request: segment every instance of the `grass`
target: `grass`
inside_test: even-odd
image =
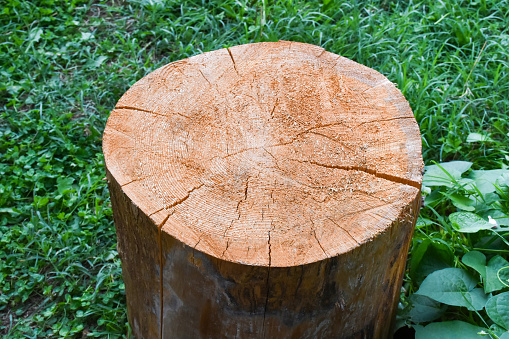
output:
[[[469,170],[459,174],[449,169],[445,184],[428,179],[425,185],[426,205],[421,212],[413,242],[402,296],[399,323],[423,331],[453,319],[484,328],[493,339],[508,328],[485,309],[475,310],[430,298],[426,301],[442,313],[423,321],[410,312],[420,304],[415,292],[434,279],[440,270],[450,268],[459,269],[474,278],[476,286],[486,289],[489,280],[465,263],[464,256],[475,249],[491,261],[498,253],[503,259],[508,257],[507,232],[504,228],[467,233],[455,213],[471,213],[487,221],[489,216],[501,216],[509,214],[506,176],[494,178],[496,189],[485,194],[466,180],[480,174],[479,170],[507,169],[509,162],[509,66],[509,2],[505,0],[439,0],[431,2],[395,1],[244,1],[240,0],[190,1],[139,0],[127,1],[43,0],[39,1],[5,0],[0,13],[0,276],[0,336],[7,338],[124,337],[128,335],[124,291],[103,164],[101,137],[109,112],[123,93],[138,79],[166,63],[227,46],[259,41],[293,40],[315,44],[380,71],[398,86],[411,104],[422,133],[424,161],[428,165],[460,160],[472,163]],[[490,295],[503,295],[508,288],[503,286]],[[437,174],[437,167],[428,167],[428,172]]]

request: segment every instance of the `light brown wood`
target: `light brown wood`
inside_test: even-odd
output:
[[[408,103],[394,85],[378,72],[312,45],[283,41],[276,43],[249,44],[210,52],[164,66],[140,80],[119,100],[108,121],[104,134],[103,145],[126,288],[130,323],[139,338],[153,338],[162,331],[166,338],[247,338],[386,337],[396,304],[410,239],[418,210],[423,167],[419,130]]]

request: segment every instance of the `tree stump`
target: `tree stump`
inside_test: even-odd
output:
[[[242,45],[206,53],[166,65],[141,79],[119,100],[106,125],[103,145],[127,299],[129,321],[136,338],[387,338],[398,301],[407,253],[420,205],[420,189],[423,169],[420,133],[410,107],[398,89],[380,73],[318,47],[300,43],[280,41]]]

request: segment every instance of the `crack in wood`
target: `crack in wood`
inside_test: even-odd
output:
[[[325,164],[313,161],[304,161],[299,162],[304,162],[323,167],[333,169],[339,169],[349,171],[354,170],[364,172],[383,179],[394,182],[414,187],[418,189],[421,189],[421,184],[417,182],[408,179],[395,176],[383,173],[378,172],[374,170],[371,170],[367,168],[356,166],[349,166],[335,165]]]
[[[288,141],[283,142],[275,144],[255,147],[251,147],[240,150],[233,153],[228,154],[224,156],[215,156],[211,158],[207,159],[207,161],[211,161],[218,158],[223,159],[234,156],[238,154],[253,150],[266,150],[266,148],[270,148],[288,145],[296,141],[300,136],[310,132],[316,129],[337,125],[345,125],[344,123],[340,123],[336,122],[337,123],[332,123],[323,125],[315,126],[301,132],[297,133],[297,135],[293,137]],[[346,144],[345,147],[349,147]],[[351,127],[346,126],[349,128]],[[335,141],[338,142],[340,141]]]
[[[206,185],[203,183],[193,188],[189,191],[188,190],[187,195],[180,199],[165,207],[164,209],[168,209],[173,208],[178,205],[181,204],[187,200],[194,191],[199,189]]]
[[[344,142],[339,140],[337,140],[327,135],[314,131],[308,131],[307,133],[313,134],[316,135],[321,136],[330,140],[343,146],[349,150],[353,152],[355,152],[355,150],[353,149]]]
[[[332,219],[329,217],[327,216],[325,217],[333,223],[350,236],[350,238],[354,240],[357,244],[357,245],[361,245],[360,244],[349,232],[349,231],[344,228],[337,223]]]
[[[200,235],[197,242],[196,243],[192,248],[193,249],[192,252],[192,262],[195,266],[196,265],[195,260],[195,254],[196,248],[200,242],[201,240],[202,234],[200,234]]]
[[[236,67],[236,64],[233,56],[229,48],[227,48],[228,53],[231,59],[235,70],[239,76],[240,76],[240,75]]]
[[[265,327],[266,315],[268,306],[269,296],[269,283],[271,264],[271,244],[270,239],[271,241],[270,233],[270,229],[268,232],[268,265],[267,269],[266,288],[267,290],[265,303],[264,307],[264,311],[262,327],[262,338],[265,338]],[[272,222],[271,224],[271,228],[273,227]]]
[[[277,107],[279,98],[276,98],[276,101],[270,114],[272,120],[274,117],[274,115],[273,115],[276,108]]]
[[[396,117],[394,118],[378,120],[368,121],[362,122],[355,126],[354,128],[356,128],[362,125],[367,124],[379,122],[384,122],[397,120],[408,119],[412,119],[415,117]]]
[[[163,285],[164,287],[163,280],[164,275],[163,272],[163,265],[162,242],[162,228],[166,222],[172,214],[173,213],[169,213],[165,218],[158,227],[158,240],[159,254],[160,284],[160,339],[163,339],[163,323],[164,301],[164,292]]]
[[[223,251],[221,257],[224,258],[225,254],[229,247],[230,239],[227,239],[227,242],[225,250]]]
[[[226,238],[226,235],[229,230],[233,227],[234,222],[240,220],[241,216],[240,209],[240,205],[241,203],[246,201],[247,199],[249,183],[250,176],[248,176],[246,180],[243,200],[241,199],[238,201],[236,207],[237,219],[232,219],[229,226],[225,229],[223,234],[223,238]],[[227,243],[226,248],[222,253],[222,257],[224,258],[224,255],[228,249],[230,241],[230,239],[227,239]]]
[[[121,188],[122,186],[122,188],[132,183],[144,180],[148,178],[148,176],[145,177],[137,178],[125,183],[120,185]]]
[[[199,70],[199,72],[202,76],[208,83],[210,87],[213,87],[209,80],[207,79],[201,70]]]
[[[168,115],[162,114],[152,111],[140,108],[129,106],[116,106],[115,109],[126,109],[133,110],[146,113],[168,118]],[[175,114],[186,118],[188,119],[192,119],[190,117],[181,113],[176,112]]]
[[[326,252],[324,248],[321,244],[321,243],[316,234],[316,227],[312,219],[310,219],[310,221],[313,227],[313,229],[312,229],[314,237],[318,244],[321,249],[326,256],[328,259],[329,257],[329,256],[327,252]]]
[[[295,291],[295,294],[293,295],[297,296],[298,291],[302,283],[304,276],[304,266],[302,265],[300,265],[301,271],[301,273],[299,277]]]

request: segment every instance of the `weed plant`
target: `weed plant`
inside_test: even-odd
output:
[[[4,338],[115,338],[128,336],[124,290],[101,149],[101,137],[108,114],[122,94],[137,80],[164,64],[207,51],[249,42],[291,40],[314,44],[380,71],[396,84],[409,101],[421,129],[424,159],[427,167],[423,190],[426,199],[413,239],[398,316],[398,327],[413,327],[417,337],[462,338],[509,338],[508,240],[509,186],[509,132],[509,0],[354,1],[140,0],[120,1],[86,0],[3,0],[0,12],[0,336]]]

